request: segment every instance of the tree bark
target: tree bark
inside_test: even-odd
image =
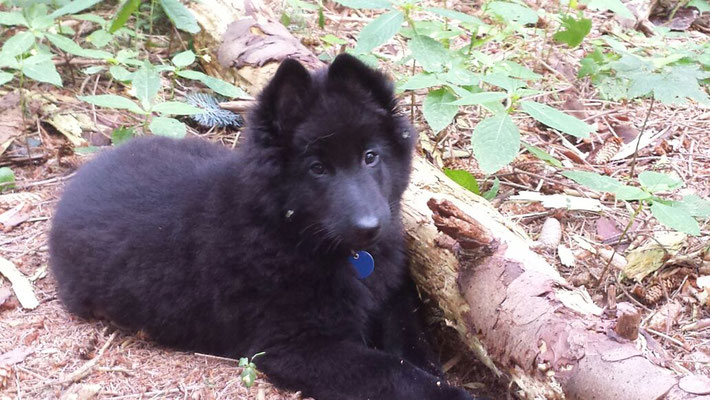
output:
[[[519,394],[526,398],[565,399],[672,399],[701,398],[703,390],[683,391],[680,376],[654,363],[636,348],[636,344],[614,334],[615,318],[605,318],[584,289],[572,288],[556,270],[530,248],[531,241],[520,228],[505,219],[483,199],[459,187],[421,157],[416,157],[413,165],[412,182],[404,197],[403,216],[408,237],[412,273],[419,287],[431,297],[443,311],[447,322],[457,330],[466,345],[496,374],[514,380],[520,389]],[[277,20],[271,11],[258,0],[203,0],[189,3],[203,29],[196,37],[196,48],[212,50],[211,61],[203,63],[208,73],[237,83],[254,95],[271,76],[280,58],[291,56],[314,68],[321,63],[283,28],[279,29]],[[254,54],[263,57],[255,62]]]

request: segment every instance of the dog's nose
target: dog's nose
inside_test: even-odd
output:
[[[379,232],[380,228],[380,221],[376,216],[372,215],[368,215],[359,218],[355,220],[354,227],[355,233],[357,240],[363,243],[369,243],[373,241],[376,237]]]

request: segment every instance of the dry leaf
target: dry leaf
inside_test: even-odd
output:
[[[686,238],[685,234],[678,232],[664,232],[654,235],[655,240],[649,240],[642,246],[630,252],[626,257],[628,262],[623,271],[626,276],[639,282],[646,276],[660,268],[669,257],[675,255],[681,249]]]
[[[653,316],[648,323],[648,327],[657,331],[663,332],[670,328],[677,323],[677,319],[683,308],[682,304],[672,301],[662,305]],[[670,326],[666,326],[669,324],[670,322]]]
[[[29,207],[24,203],[19,203],[14,207],[1,214],[0,215],[0,228],[5,232],[10,231],[14,227],[28,220],[32,216],[29,212]]]
[[[97,384],[74,384],[66,391],[61,395],[60,400],[89,400],[97,397],[98,394],[101,389],[101,385]]]
[[[10,366],[21,362],[25,360],[30,354],[34,353],[34,348],[26,346],[20,346],[10,351],[0,355],[0,366]]]
[[[561,263],[565,266],[570,267],[574,267],[576,263],[576,259],[573,253],[567,246],[563,245],[559,245],[557,251],[558,249],[558,256]]]
[[[11,283],[16,296],[24,309],[33,309],[37,307],[39,303],[35,296],[32,286],[29,281],[21,272],[17,270],[14,264],[8,260],[0,256],[0,274],[4,275]]]
[[[7,207],[11,207],[17,204],[22,202],[30,204],[35,204],[40,202],[44,200],[43,196],[40,194],[32,192],[20,192],[18,193],[9,193],[0,195],[0,206]]]
[[[612,125],[612,129],[616,134],[620,138],[621,138],[624,144],[630,143],[639,136],[639,132],[633,125],[625,124],[616,124]]]

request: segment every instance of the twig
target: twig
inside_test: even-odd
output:
[[[638,137],[636,143],[635,151],[634,151],[632,160],[631,161],[629,177],[633,179],[636,162],[638,155],[638,151],[642,136],[645,131],[647,124],[649,118],[655,101],[655,97],[651,97],[651,102],[648,109],[645,119]]]
[[[673,343],[684,349],[686,349],[686,347],[683,343],[676,339],[665,334],[650,328],[646,327],[645,330],[656,335]]]
[[[54,385],[62,385],[68,383],[76,382],[87,376],[100,360],[105,352],[117,336],[118,332],[114,331],[97,353],[96,356],[74,371],[57,381],[47,382],[32,388],[32,390],[35,390]]]
[[[605,277],[606,274],[611,264],[614,257],[617,253],[617,248],[621,243],[630,228],[643,207],[643,203],[639,200],[639,204],[634,213],[625,227],[618,240],[615,246],[612,254],[600,275],[598,282],[601,283]]]
[[[234,362],[239,363],[239,360],[231,358],[201,353],[195,353],[195,355],[198,356],[206,358],[224,361]]]

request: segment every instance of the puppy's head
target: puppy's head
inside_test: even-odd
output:
[[[315,238],[332,248],[358,250],[372,246],[391,229],[398,226],[399,202],[408,182],[413,147],[416,139],[414,130],[405,118],[398,113],[392,83],[382,74],[368,67],[353,56],[344,54],[337,57],[328,68],[311,74],[297,61],[285,60],[259,98],[258,104],[251,116],[252,129],[249,146],[257,152],[265,150],[279,161],[280,168],[278,178],[283,200],[283,210],[302,231],[303,236]]]

